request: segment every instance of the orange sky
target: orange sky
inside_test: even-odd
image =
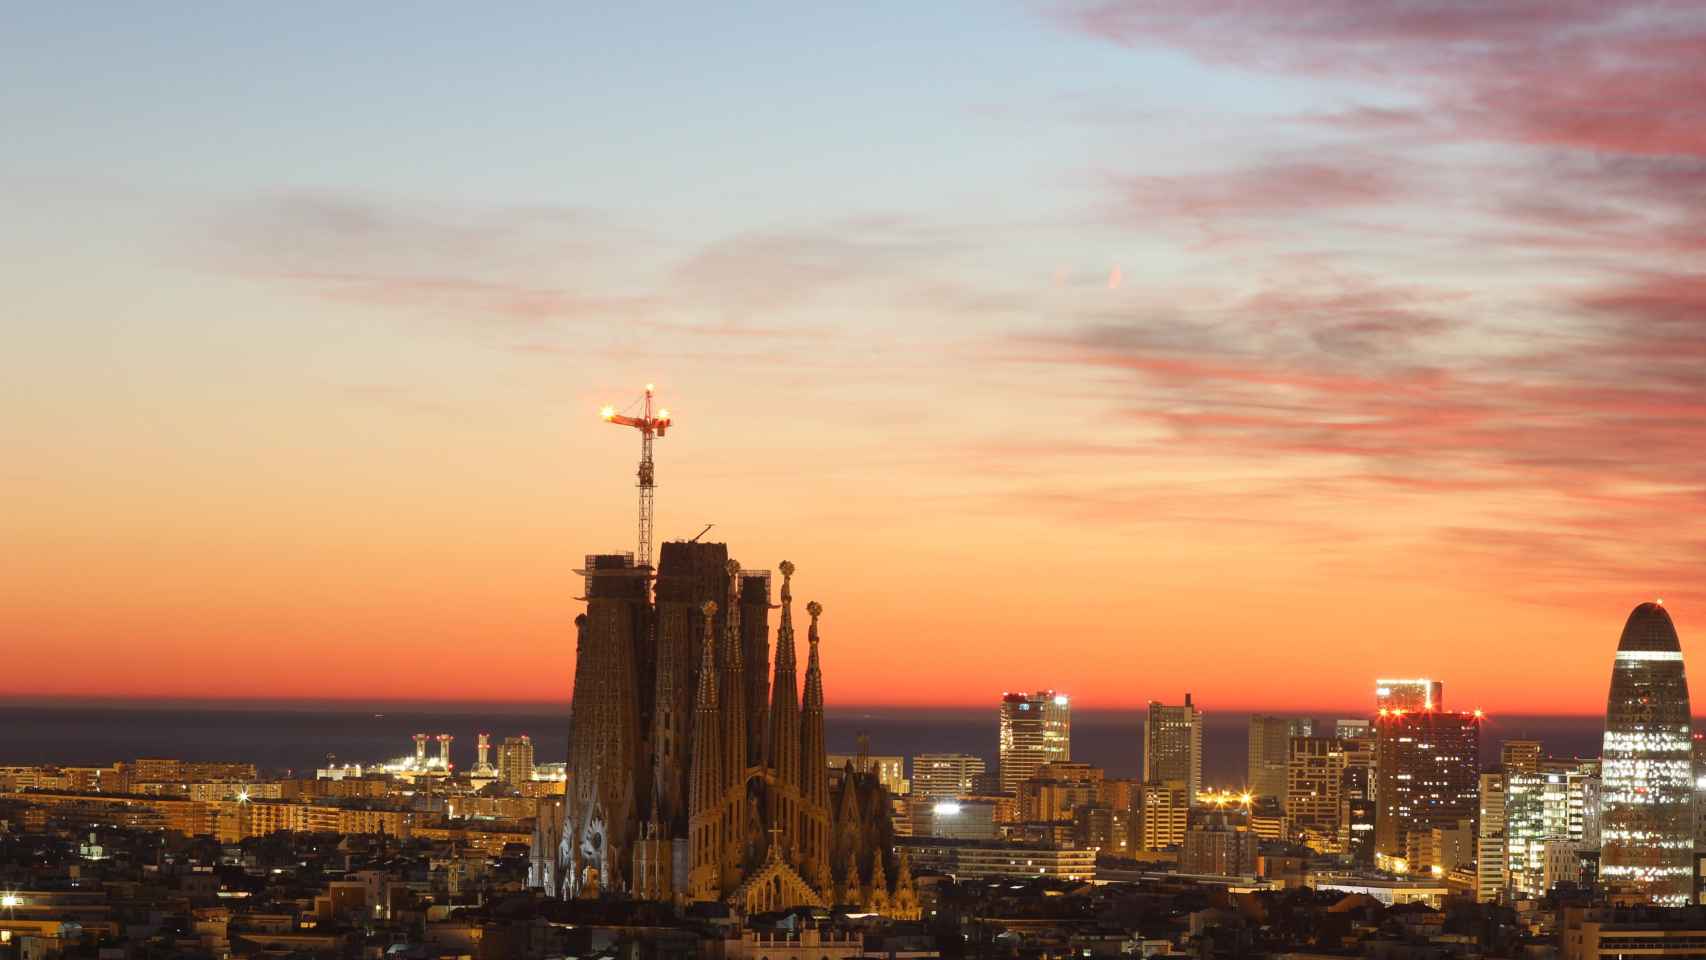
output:
[[[1448,703],[1512,714],[1601,711],[1619,628],[1635,603],[1663,596],[1689,652],[1706,614],[1706,262],[1704,25],[1686,10],[1622,19],[1591,5],[1536,5],[1521,17],[1416,16],[1410,4],[1229,5],[1235,16],[1199,19],[1146,3],[1114,0],[1034,9],[841,13],[834,46],[784,11],[750,30],[599,13],[611,44],[565,57],[558,23],[481,19],[464,36],[435,21],[382,65],[360,51],[395,46],[391,23],[353,18],[340,48],[290,28],[266,51],[231,46],[248,22],[139,18],[93,34],[50,10],[32,14],[13,62],[32,138],[2,159],[6,450],[0,461],[0,695],[145,697],[561,700],[570,688],[581,556],[633,547],[635,438],[596,417],[655,380],[679,427],[659,443],[659,538],[690,537],[708,522],[748,568],[796,562],[799,599],[823,601],[828,696],[833,703],[993,704],[1003,689],[1057,687],[1088,708],[1193,696],[1208,709],[1364,710],[1376,675],[1426,675],[1446,681]],[[89,75],[59,84],[64,58],[91,42]],[[889,51],[882,82],[872,82],[860,37]],[[708,70],[705,37],[749,70]]]

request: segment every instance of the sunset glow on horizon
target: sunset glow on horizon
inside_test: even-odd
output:
[[[21,10],[0,54],[21,138],[0,159],[8,298],[0,625],[7,697],[562,703],[570,690],[585,555],[635,550],[637,432],[610,428],[652,382],[669,431],[657,441],[657,538],[722,541],[748,570],[795,562],[795,611],[821,600],[828,704],[994,708],[1003,690],[1061,689],[1086,712],[1191,696],[1206,709],[1372,713],[1375,677],[1441,679],[1449,710],[1603,714],[1618,635],[1632,607],[1662,597],[1698,677],[1706,597],[1706,15],[1677,7],[1518,0],[1494,11],[1444,3],[1101,3],[771,6],[738,25],[716,9],[525,10],[500,19],[453,5],[407,17],[329,6],[335,36],[282,9],[101,11]]]

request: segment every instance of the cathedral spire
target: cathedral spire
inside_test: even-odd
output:
[[[799,849],[799,801],[802,788],[800,762],[801,740],[801,720],[798,696],[794,633],[791,610],[792,594],[790,580],[796,568],[792,562],[784,560],[779,565],[782,581],[780,594],[781,610],[776,642],[775,669],[769,719],[767,763],[781,787],[771,795],[770,820],[778,835],[772,842],[785,844],[790,852]]]
[[[824,713],[822,675],[819,654],[819,618],[823,609],[820,603],[813,601],[806,605],[811,621],[808,632],[809,650],[802,720],[800,769],[802,800],[802,817],[801,859],[807,879],[826,895],[830,894],[829,802],[827,758],[824,735]]]
[[[716,602],[707,600],[702,607],[704,626],[703,650],[696,704],[689,804],[689,894],[696,899],[718,899],[721,895],[722,854],[723,842],[721,809],[724,792],[720,717],[718,707],[718,673],[715,658],[716,639],[715,628]]]
[[[747,720],[745,715],[746,695],[743,655],[744,636],[741,627],[741,598],[742,580],[740,563],[732,558],[727,561],[727,600],[721,672],[721,710],[723,727],[724,777],[725,783],[732,785],[743,780],[747,767]]]
[[[717,670],[715,656],[715,628],[714,619],[717,608],[716,602],[707,600],[702,606],[702,610],[705,627],[704,641],[702,645],[702,658],[696,702],[696,709],[703,711],[708,709],[714,712],[717,708]]]
[[[782,575],[780,623],[778,629],[770,716],[769,765],[783,783],[797,789],[801,787],[799,760],[800,738],[800,709],[794,632],[791,609],[791,578],[796,568],[791,561],[782,561],[779,568]]]
[[[804,709],[809,712],[815,709],[821,715],[823,704],[822,676],[819,658],[819,618],[822,612],[822,605],[816,601],[812,601],[807,604],[807,611],[811,619],[808,632],[809,650],[807,671]]]

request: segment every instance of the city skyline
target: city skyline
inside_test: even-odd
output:
[[[983,706],[1000,689],[1062,688],[1085,708],[1133,708],[1189,688],[1207,711],[1360,711],[1372,677],[1443,678],[1454,704],[1499,714],[1594,714],[1606,697],[1602,640],[1634,604],[1664,597],[1688,645],[1706,616],[1706,461],[1704,248],[1706,16],[1678,5],[1513,2],[1503,12],[1399,3],[1061,3],[870,5],[820,14],[774,3],[735,20],[711,9],[468,9],[20,10],[0,44],[0,70],[21,137],[0,159],[0,253],[7,264],[9,457],[0,479],[9,556],[0,584],[5,697],[558,703],[571,682],[580,557],[634,549],[634,439],[599,420],[655,382],[676,423],[657,445],[659,543],[712,531],[765,569],[788,557],[810,571],[837,626],[823,653],[838,705]],[[1071,563],[1074,577],[1038,576],[1040,555]],[[1061,637],[1074,655],[1036,667]]]

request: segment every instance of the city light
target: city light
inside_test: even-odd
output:
[[[956,815],[960,813],[962,809],[960,803],[949,801],[943,801],[934,805],[933,812],[938,815]]]
[[[14,893],[0,894],[0,908],[11,909],[21,906],[22,898],[18,895]]]
[[[605,420],[610,420],[614,418],[616,412],[614,407],[609,405],[601,407],[600,414],[601,418]]]

